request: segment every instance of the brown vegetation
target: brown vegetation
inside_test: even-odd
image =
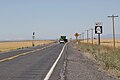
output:
[[[112,47],[113,45],[113,40],[111,39],[101,39],[101,45],[108,46]],[[116,47],[120,47],[120,39],[116,39]],[[93,41],[95,45],[96,44],[98,43],[98,39],[94,39]],[[86,43],[88,42],[86,41],[88,40],[83,40],[85,41],[80,41]],[[92,43],[92,41],[91,40],[87,41],[90,43]]]
[[[94,42],[93,46],[91,43],[90,45],[90,40],[88,44],[85,42],[83,43],[82,41],[79,43],[77,48],[81,51],[85,52],[83,53],[87,55],[87,57],[93,58],[95,60],[101,65],[102,69],[103,69],[107,72],[109,73],[107,74],[113,75],[119,78],[120,78],[120,41],[118,38],[116,41],[116,46],[115,50],[112,46],[111,48],[112,44],[112,40],[110,39],[105,39],[103,40],[102,38],[101,42],[101,46],[100,47],[97,45],[97,41],[98,40],[94,40]],[[96,44],[95,42],[96,41]]]
[[[12,50],[21,48],[30,47],[32,46],[32,41],[18,41],[14,42],[0,42],[0,52]],[[36,40],[35,42],[34,40],[35,46],[39,45],[48,44],[53,42],[55,41],[49,40]]]

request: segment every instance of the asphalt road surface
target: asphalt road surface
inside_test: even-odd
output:
[[[64,49],[64,44],[61,44],[56,43],[47,45],[33,47],[31,48],[27,48],[19,50],[12,51],[8,52],[0,53],[0,80],[43,80],[47,77],[46,76],[55,62],[58,58],[58,56],[62,53],[61,57],[59,58],[58,62],[55,67],[50,77],[49,76],[49,80],[117,80],[114,78],[112,78],[108,76],[104,73],[100,72],[92,61],[85,57],[80,52],[73,48],[73,46],[70,42]]]
[[[39,46],[32,48],[28,48],[20,50],[3,53],[0,53],[0,61],[1,59],[0,66],[0,80],[44,80],[45,77],[55,61],[59,55],[64,45],[65,44],[53,44],[51,45]],[[17,55],[19,56],[15,57],[11,57],[13,56],[16,56]],[[59,73],[59,70],[57,70],[58,72],[56,73]],[[50,78],[53,80],[55,79]],[[18,54],[23,54],[21,55]],[[24,54],[25,53],[27,54]]]

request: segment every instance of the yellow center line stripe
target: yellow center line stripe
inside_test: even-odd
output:
[[[14,59],[18,57],[26,55],[30,53],[31,53],[45,49],[51,47],[52,45],[48,46],[47,46],[40,49],[38,49],[31,51],[19,54],[8,58],[2,59],[1,58],[0,62],[2,62]]]

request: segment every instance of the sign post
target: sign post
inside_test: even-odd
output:
[[[100,52],[100,33],[101,35],[103,31],[102,30],[102,23],[98,22],[97,24],[96,22],[95,29],[95,34],[98,34],[98,47],[99,45],[98,51],[98,55]]]
[[[35,32],[33,32],[32,39],[33,37],[32,46],[34,47],[35,46],[34,42],[35,36]]]
[[[76,42],[78,45],[78,36],[81,35],[76,32],[74,35],[76,38]]]
[[[100,34],[102,34],[102,26],[96,25],[95,28],[95,34],[98,34],[98,45],[100,45]]]
[[[78,35],[77,31],[74,35],[76,38],[77,41],[78,39],[79,33]]]

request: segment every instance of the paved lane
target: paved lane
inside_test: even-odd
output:
[[[17,56],[19,51],[20,53],[18,54],[22,54],[22,52],[31,52],[29,54],[23,55],[13,59],[1,62],[0,63],[0,80],[44,80],[45,76],[46,76],[50,69],[53,65],[53,64],[56,60],[61,52],[62,48],[63,48],[64,44],[55,44],[50,46],[51,45],[43,46],[44,47],[39,46],[32,48],[25,49],[25,51],[24,50],[24,49],[21,51],[22,50],[17,51],[13,51],[14,57],[17,53]],[[62,55],[55,68],[49,79],[50,80],[118,80],[113,77],[109,76],[102,72],[98,70],[99,66],[95,63],[89,59],[85,56],[84,56],[82,52],[80,52],[73,48],[73,44],[72,46],[70,42],[65,48]],[[10,56],[10,54],[6,52],[4,56]],[[2,56],[4,54],[0,54],[1,57]],[[11,52],[10,52],[11,54],[13,53]],[[50,47],[47,47],[48,46]]]
[[[43,80],[49,70],[57,58],[63,47],[63,44],[54,44],[56,45],[52,45],[52,46],[42,50],[34,52],[32,52],[29,54],[22,56],[16,58],[8,61],[2,62],[0,64],[0,80]]]
[[[11,51],[7,52],[0,52],[0,60],[6,58],[17,55],[23,53],[32,51],[38,49],[48,46],[48,44],[44,45],[38,46],[27,48],[16,50]]]

